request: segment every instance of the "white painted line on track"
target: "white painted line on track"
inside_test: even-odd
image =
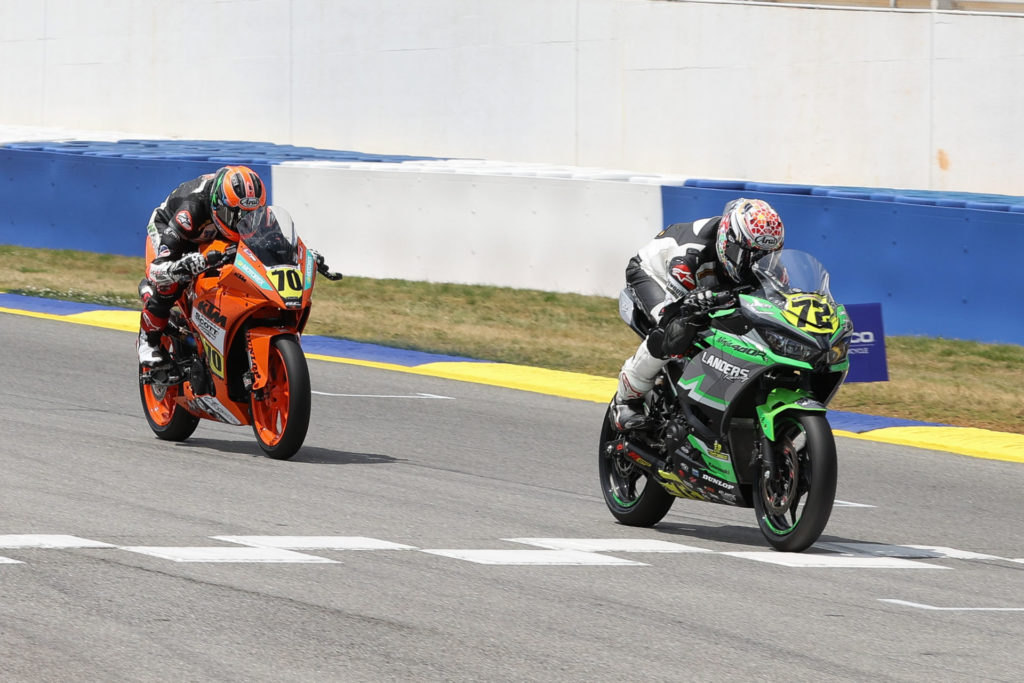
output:
[[[863,504],[845,501],[838,500],[834,500],[833,507],[845,507],[868,508],[875,508],[876,506],[867,504]]]
[[[271,563],[337,563],[337,561],[277,548],[234,547],[162,547],[134,546],[120,548],[121,550],[148,555],[177,562],[219,562],[232,563],[236,562]]]
[[[32,548],[55,549],[91,548],[115,548],[115,545],[69,535],[23,534],[0,535],[0,548]]]
[[[572,550],[473,550],[451,549],[426,549],[421,552],[487,565],[607,565],[630,566],[648,566],[644,563],[588,552]]]
[[[946,547],[919,545],[893,545],[868,543],[822,542],[817,544],[813,547],[840,553],[896,558],[917,559],[951,558],[956,559],[998,560],[1005,559],[996,556],[955,549]]]
[[[843,555],[804,553],[786,553],[771,551],[766,552],[757,551],[753,552],[726,552],[721,554],[735,557],[790,567],[809,568],[858,568],[881,569],[948,569],[941,566],[899,558],[879,557],[860,555]]]
[[[408,395],[384,395],[344,394],[315,391],[311,391],[312,394],[333,397],[360,398],[374,398],[397,399],[427,399],[456,400],[452,397],[424,393],[420,393]]]
[[[0,564],[22,564],[22,562],[9,558],[4,557],[0,557]]]
[[[334,550],[416,550],[416,546],[410,546],[372,538],[355,536],[215,536],[214,539],[253,547],[272,548],[295,550],[327,549]]]
[[[1024,612],[1024,607],[941,607],[901,600],[895,599],[879,599],[879,601],[893,604],[911,607],[919,609],[934,611],[981,611],[1004,612]]]
[[[556,550],[573,550],[589,552],[631,552],[654,553],[706,553],[710,550],[654,539],[596,539],[552,538],[509,538],[503,540]]]

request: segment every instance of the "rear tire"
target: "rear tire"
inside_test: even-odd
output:
[[[837,459],[835,443],[831,428],[825,417],[819,414],[801,413],[791,417],[784,417],[778,425],[773,446],[784,476],[777,481],[770,480],[763,471],[753,486],[753,500],[760,530],[771,546],[777,550],[787,552],[801,552],[816,542],[827,524],[833,507],[837,483]]]
[[[269,458],[284,460],[291,458],[301,447],[307,433],[311,409],[311,387],[306,357],[294,336],[279,336],[272,339],[268,368],[269,379],[262,390],[262,397],[257,399],[255,395],[249,397],[253,431],[260,446]]]
[[[621,454],[608,452],[607,445],[620,436],[612,427],[609,419],[611,408],[610,404],[604,417],[599,446],[599,470],[602,493],[607,506],[614,517],[621,523],[629,526],[650,527],[662,521],[676,499],[656,482],[652,481],[638,465]]]
[[[175,401],[181,391],[181,385],[166,387],[157,387],[142,383],[142,377],[151,370],[147,367],[139,365],[140,394],[145,416],[150,427],[156,436],[163,440],[179,442],[189,438],[197,428],[200,418],[193,415]]]

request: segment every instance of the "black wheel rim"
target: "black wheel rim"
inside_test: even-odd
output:
[[[786,428],[784,435],[776,441],[776,451],[775,456],[779,466],[776,475],[764,470],[759,484],[761,497],[764,507],[764,520],[767,526],[774,534],[782,536],[791,533],[798,525],[810,485],[811,465],[806,453],[807,438],[803,430],[797,423],[791,423]]]

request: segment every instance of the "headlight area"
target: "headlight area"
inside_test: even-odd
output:
[[[812,364],[822,358],[823,351],[813,346],[797,341],[777,332],[767,330],[762,332],[763,337],[773,352],[778,355]]]
[[[833,365],[841,362],[847,358],[850,344],[849,339],[845,339],[835,344],[829,349],[828,360],[829,365]]]

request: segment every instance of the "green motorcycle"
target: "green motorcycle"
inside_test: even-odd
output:
[[[599,450],[599,469],[603,496],[612,514],[624,525],[651,527],[662,520],[677,497],[754,508],[761,531],[771,546],[780,551],[801,552],[821,536],[830,516],[837,484],[837,456],[832,430],[826,418],[826,407],[840,387],[849,369],[848,350],[853,327],[844,307],[835,302],[829,290],[829,274],[811,254],[786,248],[760,259],[753,267],[761,286],[731,293],[709,313],[709,327],[698,336],[687,357],[668,363],[645,400],[647,420],[633,431],[618,432],[606,412]],[[628,286],[620,297],[620,315],[640,335],[644,337],[653,325]]]

